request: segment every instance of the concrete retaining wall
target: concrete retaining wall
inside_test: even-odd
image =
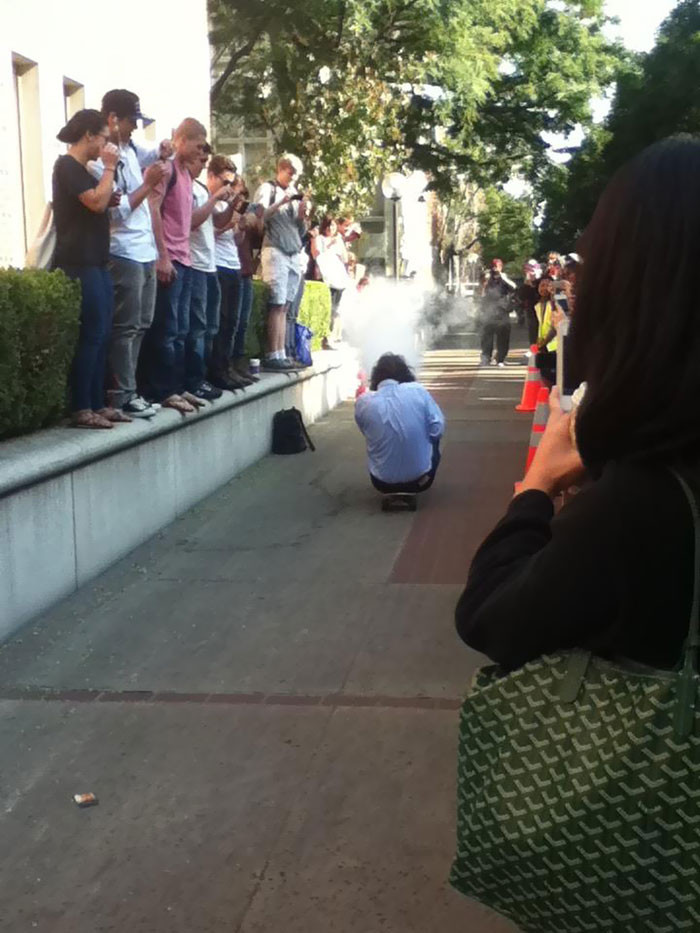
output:
[[[172,411],[162,411],[151,421],[139,421],[104,432],[57,428],[0,444],[0,641],[29,619],[78,588],[270,451],[272,414],[281,408],[298,407],[310,424],[354,392],[357,366],[353,357],[337,351],[315,354],[315,367],[296,376],[263,375],[260,383],[234,396],[229,393],[196,414],[185,418]]]

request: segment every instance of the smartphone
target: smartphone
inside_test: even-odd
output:
[[[301,192],[297,192],[299,193],[292,194],[289,199],[291,201],[298,201],[303,199],[305,195]]]
[[[250,202],[244,200],[241,205],[237,207],[237,212],[240,213],[246,213],[248,210],[250,206]]]
[[[556,375],[556,384],[558,388],[562,410],[568,412],[572,410],[572,396],[576,386],[569,385],[567,378],[567,340],[569,331],[570,323],[569,319],[565,317],[557,327]]]

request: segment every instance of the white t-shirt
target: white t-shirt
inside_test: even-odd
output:
[[[208,273],[216,271],[215,247],[215,240],[213,219],[211,214],[201,225],[190,232],[190,249],[193,269]],[[209,198],[209,192],[205,185],[195,179],[193,186],[194,209],[202,207]]]
[[[221,233],[215,228],[215,256],[216,266],[240,271],[241,265],[237,246],[234,239],[235,233],[234,229],[228,229]],[[219,202],[215,208],[215,212],[220,213],[226,210],[228,206],[225,202]]]

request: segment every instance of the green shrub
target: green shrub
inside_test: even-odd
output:
[[[299,313],[299,322],[310,328],[314,335],[312,339],[312,350],[320,349],[322,341],[330,332],[331,300],[329,287],[323,282],[306,281],[305,287]],[[246,338],[246,352],[250,357],[264,357],[265,339],[264,323],[269,291],[267,286],[261,281],[253,280],[253,303]]]
[[[3,390],[0,394],[0,439],[26,433],[56,423],[65,413],[66,385],[79,331],[80,303],[80,284],[69,280],[62,271],[0,269],[0,377]]]

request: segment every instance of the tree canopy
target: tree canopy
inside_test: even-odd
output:
[[[448,194],[463,179],[484,187],[504,182],[516,171],[531,182],[541,178],[548,164],[542,131],[569,131],[578,123],[590,122],[590,100],[617,77],[622,52],[602,36],[604,0],[210,0],[211,37],[215,52],[212,106],[217,125],[225,132],[226,125],[243,119],[247,127],[271,132],[277,151],[295,151],[302,159],[319,206],[363,211],[373,202],[377,181],[386,170],[414,167],[427,171],[432,189]]]
[[[700,134],[700,101],[696,92],[700,85],[700,0],[682,0],[660,27],[657,43],[650,53],[638,57],[620,78],[613,106],[605,123],[593,129],[579,150],[566,166],[553,166],[542,180],[539,193],[547,205],[540,236],[543,248],[573,244],[592,216],[597,200],[610,178],[620,166],[653,142],[678,133]]]

